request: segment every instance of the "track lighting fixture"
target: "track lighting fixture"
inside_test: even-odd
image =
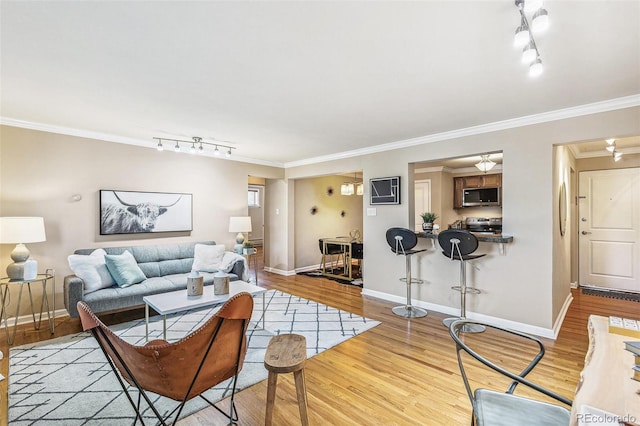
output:
[[[533,32],[539,33],[545,30],[549,25],[549,18],[547,10],[542,8],[542,0],[515,0],[515,4],[518,9],[521,16],[521,23],[516,29],[514,41],[514,45],[519,48],[523,48],[522,62],[529,65],[529,77],[537,77],[542,74],[543,70],[542,60],[533,35]],[[530,26],[526,13],[533,13]]]
[[[158,151],[164,151],[163,141],[168,142],[175,143],[174,148],[175,152],[181,152],[181,144],[185,144],[187,146],[191,145],[188,152],[192,154],[202,154],[205,152],[204,145],[208,145],[214,147],[214,155],[220,155],[220,149],[225,150],[225,157],[229,158],[232,154],[232,150],[237,148],[217,143],[205,142],[199,137],[193,137],[191,141],[180,140],[154,137],[153,139],[158,141],[156,146]]]
[[[623,153],[617,150],[616,146],[615,139],[611,138],[606,140],[606,144],[605,149],[612,154],[612,157],[615,162],[618,162],[622,157]]]

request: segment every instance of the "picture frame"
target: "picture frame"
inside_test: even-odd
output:
[[[188,232],[193,230],[192,194],[186,193],[152,192],[117,190],[99,190],[100,222],[100,235],[151,233],[172,232]]]
[[[370,179],[370,205],[394,205],[401,204],[401,199],[400,176],[395,176],[391,177],[375,178]]]

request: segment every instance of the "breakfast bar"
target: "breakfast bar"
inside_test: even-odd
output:
[[[492,234],[471,232],[475,235],[480,242],[494,243],[499,244],[499,251],[501,255],[505,255],[505,249],[504,245],[513,242],[513,236],[502,234]],[[436,242],[438,238],[438,233],[426,232],[417,232],[416,235],[420,238],[424,238],[431,239],[433,248],[436,246]]]

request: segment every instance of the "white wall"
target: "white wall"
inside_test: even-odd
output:
[[[71,273],[66,258],[76,249],[110,246],[157,244],[202,240],[214,240],[229,247],[233,247],[235,234],[227,232],[229,216],[247,216],[247,176],[251,174],[282,179],[283,169],[212,158],[154,150],[151,140],[148,148],[112,143],[96,140],[2,126],[0,132],[0,216],[44,216],[47,241],[28,245],[41,270],[54,267],[57,277],[58,308],[62,308],[62,277]],[[99,189],[115,189],[160,192],[185,192],[193,194],[193,232],[103,236],[99,235]],[[3,244],[0,248],[0,267],[3,272],[10,261],[9,254],[14,245]],[[11,299],[10,316],[15,312],[16,293]],[[71,199],[74,194],[81,194],[82,200],[75,202]],[[28,304],[23,303],[21,313],[29,312]],[[35,291],[34,296],[37,307],[40,292]],[[12,294],[18,289],[14,286]]]
[[[365,250],[365,263],[364,292],[381,297],[402,299],[406,289],[397,279],[403,275],[403,260],[391,255],[384,239],[385,231],[392,226],[409,226],[410,213],[405,195],[409,189],[409,163],[472,155],[484,152],[503,151],[504,157],[503,176],[503,233],[514,235],[514,242],[508,245],[504,256],[498,254],[494,246],[480,245],[490,255],[475,263],[478,268],[470,274],[470,280],[485,293],[470,298],[468,305],[469,316],[484,316],[510,322],[513,326],[544,334],[551,333],[558,314],[558,302],[568,296],[568,286],[554,287],[556,276],[553,260],[559,236],[554,227],[554,200],[555,196],[553,146],[557,144],[605,138],[615,135],[619,137],[640,134],[640,107],[626,109],[527,126],[353,158],[287,169],[286,174],[289,178],[327,174],[349,169],[363,169],[365,183],[371,178],[398,175],[402,178],[403,204],[396,206],[376,206],[377,216],[364,216]],[[457,270],[441,255],[432,251],[416,260],[419,276],[428,282],[415,290],[414,298],[420,302],[442,305],[454,311],[459,305],[458,296],[449,288],[457,279]],[[369,207],[367,187],[363,210]]]

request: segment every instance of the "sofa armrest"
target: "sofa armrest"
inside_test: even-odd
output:
[[[75,275],[70,275],[64,277],[64,304],[71,318],[76,318],[80,316],[77,309],[77,302],[83,300],[84,292],[84,281]]]
[[[234,264],[230,272],[235,274],[237,275],[239,280],[243,280],[243,278],[245,270],[245,263],[244,259],[238,259]]]

